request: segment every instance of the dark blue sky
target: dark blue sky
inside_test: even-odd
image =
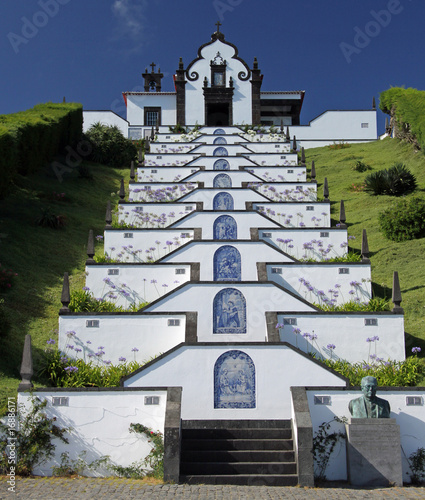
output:
[[[304,124],[327,109],[363,109],[371,107],[372,97],[391,86],[403,86],[424,89],[425,5],[424,0],[301,0],[289,2],[280,0],[2,0],[0,7],[0,37],[1,71],[0,114],[24,110],[40,102],[68,100],[81,102],[85,109],[111,109],[126,116],[121,91],[142,90],[141,74],[152,61],[159,64],[164,75],[163,90],[173,90],[172,75],[177,68],[180,55],[186,65],[196,57],[198,47],[209,40],[218,19],[227,41],[236,44],[240,55],[251,67],[255,55],[264,76],[262,90],[306,90],[306,95],[300,121]],[[379,112],[380,134],[383,126],[384,116]]]

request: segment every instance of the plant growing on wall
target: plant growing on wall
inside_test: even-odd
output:
[[[423,448],[419,448],[408,457],[408,461],[411,473],[407,473],[411,478],[411,482],[414,484],[422,484],[425,479],[425,448],[421,447]]]
[[[337,444],[340,440],[345,439],[345,433],[338,431],[331,431],[331,426],[333,422],[337,422],[343,424],[347,422],[346,417],[339,417],[335,416],[331,421],[322,423],[313,438],[313,453],[315,464],[315,478],[318,482],[326,480],[326,470],[331,456]]]

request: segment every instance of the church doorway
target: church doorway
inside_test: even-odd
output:
[[[231,125],[230,120],[230,103],[208,103],[207,107],[206,126],[227,126]]]

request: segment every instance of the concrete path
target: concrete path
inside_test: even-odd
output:
[[[341,486],[329,488],[269,487],[191,485],[142,485],[139,481],[126,479],[60,478],[18,478],[15,487],[15,493],[7,491],[9,486],[3,477],[0,481],[0,499],[51,500],[62,500],[111,499],[115,500],[144,499],[154,500],[158,499],[201,500],[269,500],[292,499],[354,500],[361,499],[369,500],[408,499],[425,499],[425,488],[414,487],[359,490]]]

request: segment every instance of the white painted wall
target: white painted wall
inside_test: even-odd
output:
[[[172,182],[168,183],[164,182],[158,183],[147,182],[147,183],[138,182],[136,183],[129,183],[128,188],[128,201],[133,202],[160,202],[164,203],[167,200],[173,201],[177,200],[182,196],[197,187],[195,184],[189,182],[185,183],[181,183]]]
[[[284,325],[279,331],[281,340],[296,346],[305,352],[314,352],[327,358],[331,358],[331,351],[327,346],[331,344],[336,346],[332,353],[332,358],[346,360],[352,363],[361,362],[372,363],[373,359],[368,356],[376,355],[386,361],[390,359],[400,361],[405,359],[404,330],[404,315],[397,315],[390,312],[370,313],[345,313],[293,314],[278,313],[278,324],[283,325],[285,319],[291,318],[296,321],[296,325]],[[377,319],[377,326],[365,326],[365,319]],[[304,332],[318,337],[313,340],[303,337]],[[370,342],[366,340],[378,336],[379,340]],[[300,329],[299,334],[293,329]]]
[[[150,142],[150,154],[173,154],[188,153],[192,150],[196,148],[198,145],[194,143],[185,143],[171,144],[167,142]]]
[[[275,154],[280,153],[284,154],[288,153],[289,154],[291,150],[291,146],[289,143],[281,142],[251,142],[245,147],[254,153],[271,153]],[[256,141],[256,136],[254,136],[253,140]],[[260,141],[263,139],[261,137]]]
[[[243,144],[214,145],[210,144],[206,145],[201,144],[192,152],[195,154],[204,154],[207,156],[214,156],[214,152],[218,147],[227,149],[228,155],[223,157],[227,158],[228,156],[233,157],[238,154],[242,154],[244,155],[249,154],[249,149],[247,148],[248,142]],[[216,156],[216,159],[220,158],[223,156]]]
[[[124,203],[118,205],[118,221],[140,228],[161,228],[166,227],[190,213],[196,209],[196,204],[184,203]]]
[[[231,157],[224,157],[222,158],[226,159],[229,164],[229,171],[239,170],[239,167],[255,167],[255,163],[247,159],[245,156]],[[192,167],[204,166],[206,170],[214,170],[214,163],[222,157],[205,156],[200,156],[200,157],[192,161],[188,164]]]
[[[73,313],[59,316],[59,332],[58,349],[68,357],[72,359],[82,359],[103,365],[105,361],[109,361],[113,364],[120,364],[119,358],[124,357],[128,361],[147,362],[153,357],[165,352],[184,341],[185,335],[186,316],[182,314],[170,315],[146,315],[135,313]],[[87,327],[87,320],[99,320],[99,327]],[[169,319],[180,319],[180,326],[168,326]],[[105,352],[100,356],[95,355],[100,352]],[[131,351],[135,347],[139,351]],[[73,336],[68,332],[74,332]],[[81,348],[81,352],[75,350]]]
[[[230,194],[234,201],[234,210],[245,210],[246,206],[246,202],[265,202],[269,201],[265,197],[251,189],[219,188],[210,188],[206,189],[196,189],[179,200],[186,203],[195,202],[203,202],[203,210],[213,210],[213,201],[215,196],[220,193],[226,193]]]
[[[69,444],[63,443],[59,440],[54,438],[56,448],[54,457],[35,469],[35,475],[52,476],[52,467],[60,464],[60,456],[62,452],[68,452],[70,459],[75,460],[82,451],[87,451],[86,458],[89,463],[107,454],[115,465],[127,466],[146,457],[151,449],[147,436],[129,432],[130,423],[140,423],[156,431],[164,432],[164,428],[167,394],[166,389],[131,391],[124,390],[114,391],[62,390],[58,392],[46,390],[34,392],[35,397],[49,402],[44,410],[48,418],[56,418],[55,424],[60,427],[72,427],[71,432],[65,435],[69,440]],[[18,393],[18,404],[23,406],[27,409],[31,408],[31,395],[27,393]],[[52,397],[69,397],[69,406],[52,406]],[[145,405],[146,396],[159,396],[159,405]],[[85,475],[92,476],[113,475],[110,471],[101,470],[93,473],[86,471]]]
[[[145,167],[168,166],[180,166],[185,165],[195,159],[199,157],[199,154],[170,153],[158,154],[153,154],[149,153],[145,155]]]
[[[274,282],[307,300],[319,304],[331,303],[342,304],[354,300],[367,303],[371,297],[371,264],[355,263],[332,264],[323,262],[315,264],[308,263],[302,264],[282,265],[275,263],[267,265],[267,272],[268,280]]]
[[[231,178],[232,188],[237,188],[242,186],[242,182],[257,182],[260,180],[250,173],[246,171],[238,171],[234,170],[224,171],[204,170],[206,171],[198,171],[190,175],[186,180],[192,182],[204,182],[204,186],[207,188],[212,188],[213,186],[215,177],[223,172]]]
[[[317,227],[330,228],[331,219],[330,214],[330,203],[324,202],[287,202],[253,203],[254,210],[257,210],[286,228],[300,228],[304,229]]]
[[[264,166],[262,165],[271,166],[294,166],[298,165],[298,159],[297,154],[283,153],[285,154],[273,153],[250,153],[243,155],[248,159],[255,163],[257,165]]]
[[[287,346],[247,345],[242,344],[226,345],[183,346],[135,375],[123,383],[127,387],[149,386],[152,382],[163,384],[169,379],[175,385],[184,387],[182,395],[182,419],[291,419],[291,403],[290,388],[305,380],[318,386],[325,380],[332,381],[327,385],[345,386],[345,382],[310,359],[294,351]],[[239,350],[249,355],[254,363],[256,371],[256,408],[248,409],[214,409],[214,364],[222,354],[231,350]]]
[[[176,125],[176,94],[173,92],[149,93],[142,92],[142,93],[127,95],[127,119],[132,126],[144,126],[144,107],[161,107],[161,125]]]
[[[215,140],[219,137],[224,138],[228,144],[233,144],[246,143],[248,139],[246,139],[241,135],[237,133],[237,135],[225,135],[227,134],[219,135],[212,135],[202,134],[196,138],[194,142],[206,144],[213,144]],[[225,147],[227,146],[223,145]]]
[[[175,182],[183,180],[199,170],[197,167],[183,167],[179,166],[177,170],[176,167],[157,167],[153,168],[149,167],[142,167],[137,169],[137,182]]]
[[[290,183],[286,182],[270,182],[264,183],[262,182],[251,184],[250,187],[263,194],[273,201],[294,201],[298,202],[303,201],[317,201],[317,184],[312,182],[303,182],[299,181]]]
[[[395,418],[396,422],[400,427],[402,464],[403,468],[403,481],[410,482],[408,472],[410,472],[406,456],[408,457],[420,447],[425,447],[425,416],[423,403],[425,396],[424,388],[409,390],[395,390],[389,387],[386,391],[378,389],[378,396],[389,401],[391,409],[391,418]],[[313,426],[315,433],[323,422],[329,422],[336,416],[350,418],[348,407],[349,401],[362,395],[361,391],[349,390],[339,390],[330,388],[321,390],[308,389],[307,394]],[[342,441],[331,456],[326,475],[329,480],[347,480],[345,441]],[[422,406],[406,406],[406,396],[419,396],[422,400]],[[325,396],[331,396],[331,406],[314,404],[314,396]],[[333,421],[331,430],[338,430],[345,433],[344,425]]]
[[[314,311],[313,307],[282,290],[273,284],[237,282],[225,283],[216,283],[201,283],[197,284],[189,283],[176,290],[171,294],[149,305],[145,310],[149,312],[185,312],[189,309],[198,312],[198,342],[263,342],[267,337],[265,311]],[[213,307],[213,300],[217,293],[226,288],[232,288],[238,290],[244,295],[246,302],[246,334],[221,334],[213,333],[213,327],[218,318],[214,318]]]
[[[128,136],[128,122],[120,116],[112,111],[99,111],[83,110],[83,133],[87,132],[90,127],[96,123],[99,122],[105,125],[110,125],[117,126],[120,130],[126,139]]]
[[[275,166],[261,167],[256,166],[254,167],[248,167],[247,170],[267,182],[277,182],[281,181],[294,182],[306,182],[307,178],[306,174],[306,170],[304,166],[283,167],[281,166],[273,167]]]

